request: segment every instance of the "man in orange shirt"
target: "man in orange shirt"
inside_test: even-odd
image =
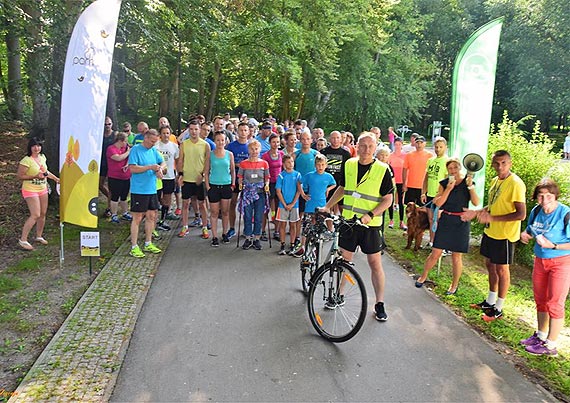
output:
[[[409,202],[414,202],[419,205],[422,205],[421,200],[422,189],[428,161],[433,155],[429,152],[425,150],[425,138],[422,136],[418,136],[415,141],[416,150],[405,155],[403,170],[403,192],[405,192],[404,202],[407,204]]]

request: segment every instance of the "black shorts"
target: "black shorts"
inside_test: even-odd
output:
[[[198,200],[203,201],[205,200],[205,196],[204,185],[203,183],[199,185],[195,183],[189,182],[183,182],[182,191],[182,199],[185,200],[189,199],[193,196],[196,196]]]
[[[406,192],[405,191],[404,204],[410,203],[408,202],[413,202],[418,205],[422,205],[421,201],[421,197],[422,189],[420,188],[408,188]]]
[[[276,198],[276,183],[271,183],[270,181],[269,188],[269,200],[277,199]]]
[[[111,201],[115,202],[122,201],[126,201],[130,190],[130,180],[128,179],[125,180],[112,178],[108,178],[108,183],[111,194]]]
[[[339,246],[343,249],[350,252],[355,252],[357,247],[360,246],[361,251],[365,254],[374,254],[382,251],[384,247],[384,244],[380,228],[378,227],[371,227],[367,228],[355,226],[354,227],[341,233],[339,240]]]
[[[489,259],[491,263],[504,265],[507,264],[512,264],[514,256],[515,243],[512,242],[506,239],[498,240],[490,237],[484,233],[483,233],[480,250],[480,254]]]
[[[208,191],[208,199],[210,203],[218,203],[221,199],[229,200],[232,196],[232,192],[231,185],[210,185],[210,189]]]
[[[175,179],[163,179],[162,181],[163,185],[162,190],[162,194],[170,194],[174,193],[175,185]]]
[[[300,197],[299,198],[299,211],[302,215],[305,211],[306,200],[304,198]]]
[[[156,194],[131,194],[131,212],[140,213],[144,213],[150,210],[159,210],[159,203],[158,198]]]

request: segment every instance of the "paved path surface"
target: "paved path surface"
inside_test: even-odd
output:
[[[195,229],[188,239],[173,239],[157,274],[142,310],[112,397],[111,401],[245,401],[555,401],[552,397],[527,380],[489,345],[425,290],[416,290],[409,276],[386,255],[383,259],[387,276],[386,304],[389,320],[385,323],[375,322],[371,312],[359,334],[349,342],[334,345],[316,335],[308,320],[304,295],[299,291],[300,281],[297,258],[276,256],[276,246],[259,251],[235,249],[235,242],[212,249],[207,241],[200,240]],[[366,280],[370,297],[373,293],[365,263],[361,255],[356,264]]]

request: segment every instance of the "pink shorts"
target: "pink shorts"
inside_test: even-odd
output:
[[[36,192],[24,190],[22,188],[21,192],[24,199],[32,197],[39,197],[48,194],[48,190],[46,187],[45,189],[39,192]]]

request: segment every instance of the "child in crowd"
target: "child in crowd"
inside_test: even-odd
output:
[[[289,252],[285,250],[286,230],[287,223],[289,223],[290,237],[290,245],[289,254],[292,254],[294,247],[294,242],[297,236],[295,223],[300,220],[298,202],[302,190],[301,183],[301,174],[293,169],[294,165],[293,157],[290,155],[284,155],[282,159],[284,170],[278,175],[276,183],[276,195],[279,203],[276,215],[276,220],[278,224],[281,245],[278,254],[285,255]]]
[[[327,168],[327,158],[320,153],[315,156],[315,166],[316,170],[306,174],[303,178],[303,191],[301,195],[306,201],[304,212],[304,214],[314,214],[316,209],[325,206],[328,192],[336,187],[336,182],[332,175],[324,170]],[[302,247],[294,253],[294,257],[301,257],[304,253],[304,248]],[[304,245],[304,236],[301,240],[301,245]]]
[[[238,207],[243,214],[244,218],[244,232],[246,239],[241,247],[245,250],[252,247],[257,250],[263,249],[260,242],[263,215],[269,211],[269,202],[268,197],[270,176],[268,163],[260,158],[261,145],[258,140],[253,140],[248,144],[249,158],[241,162],[238,174],[239,185],[241,190],[240,203]]]

